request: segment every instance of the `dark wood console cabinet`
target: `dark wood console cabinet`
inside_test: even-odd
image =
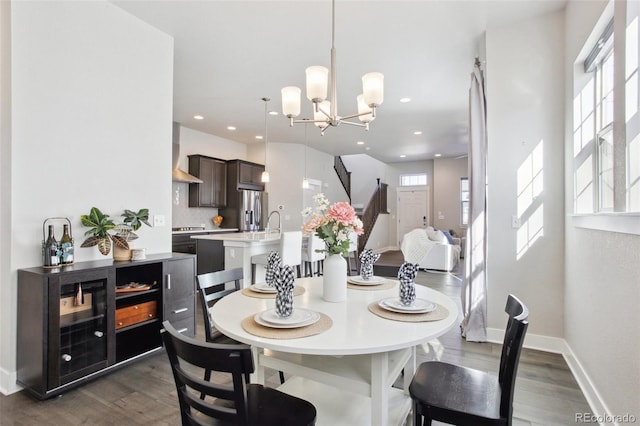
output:
[[[203,183],[189,183],[189,207],[224,207],[226,203],[227,169],[227,163],[223,160],[211,157],[200,155],[189,155],[189,173],[201,179]]]
[[[17,382],[32,394],[41,399],[49,398],[162,348],[160,333],[162,321],[169,320],[180,331],[191,336],[195,335],[196,288],[195,283],[195,255],[174,253],[150,255],[145,260],[121,262],[110,260],[80,262],[63,268],[47,269],[40,267],[18,270],[17,359]],[[116,288],[133,282],[150,285],[148,289],[133,291],[116,290]]]

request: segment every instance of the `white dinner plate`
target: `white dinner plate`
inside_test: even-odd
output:
[[[293,328],[306,326],[316,323],[320,318],[320,314],[314,311],[301,308],[295,308],[290,316],[285,318],[278,317],[275,311],[275,308],[255,314],[254,319],[258,324],[268,327],[275,328]]]
[[[275,287],[276,286],[270,286],[265,282],[261,283],[259,283],[251,285],[250,288],[251,290],[262,293],[276,293],[277,291]]]
[[[377,276],[373,276],[368,280],[366,280],[360,275],[356,276],[352,276],[348,277],[348,281],[355,284],[360,285],[380,285],[386,282],[386,278]]]
[[[426,313],[434,311],[437,307],[436,303],[423,299],[418,298],[410,305],[404,305],[397,296],[390,298],[384,299],[379,302],[380,307],[394,312],[407,313]]]

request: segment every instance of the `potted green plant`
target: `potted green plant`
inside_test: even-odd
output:
[[[80,218],[82,225],[90,228],[84,235],[89,237],[81,244],[81,247],[91,247],[97,245],[100,253],[106,256],[111,252],[112,240],[112,235],[108,232],[115,228],[115,223],[110,219],[109,215],[102,213],[97,207],[92,207],[88,215],[81,215]]]
[[[123,214],[121,215],[124,219],[122,224],[115,225],[114,231],[117,233],[112,237],[118,237],[124,244],[114,243],[114,260],[131,260],[131,246],[130,242],[139,238],[135,232],[144,224],[151,226],[149,222],[149,210],[145,208],[146,209],[141,209],[137,212],[131,210],[125,209]]]
[[[148,209],[142,209],[137,212],[126,209],[121,216],[124,217],[123,223],[116,225],[108,215],[103,213],[96,207],[92,207],[89,214],[80,216],[82,225],[90,228],[84,235],[89,237],[81,244],[81,247],[91,247],[97,245],[101,254],[106,255],[110,255],[112,244],[114,248],[114,260],[129,260],[131,257],[130,246],[129,242],[139,238],[135,232],[144,224],[151,226],[148,221],[149,215]]]

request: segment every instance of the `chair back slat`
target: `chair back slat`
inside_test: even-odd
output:
[[[177,389],[183,424],[194,424],[194,411],[200,412],[207,416],[240,424],[246,424],[248,419],[247,386],[249,375],[254,369],[250,346],[243,344],[220,344],[200,342],[192,338],[180,334],[169,322],[165,320],[161,333],[170,362]],[[202,379],[202,370],[212,370],[231,374],[233,386],[218,385]],[[217,399],[199,399],[202,393]],[[231,402],[226,406],[222,400]]]
[[[197,281],[199,289],[198,292],[203,314],[206,337],[207,341],[212,341],[215,328],[210,315],[209,310],[219,299],[235,291],[240,290],[240,282],[243,278],[243,272],[242,268],[237,268],[233,269],[197,275]],[[229,282],[234,282],[234,287],[231,289],[225,289],[225,284]]]
[[[526,306],[513,295],[509,295],[506,304],[505,311],[509,317],[505,333],[500,361],[499,376],[499,383],[501,387],[500,416],[505,418],[512,419],[512,404],[518,365],[524,339],[528,326],[528,310]]]
[[[288,231],[282,233],[280,241],[280,255],[282,260],[282,264],[291,266],[300,265],[302,262],[301,254],[302,242],[302,231]]]

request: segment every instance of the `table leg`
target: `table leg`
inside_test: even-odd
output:
[[[388,411],[388,389],[391,385],[387,383],[388,371],[388,353],[376,353],[371,355],[371,420],[373,426],[387,426],[389,414]]]
[[[265,371],[260,361],[260,357],[263,350],[254,346],[251,346],[251,350],[255,369],[254,373],[252,373],[250,379],[252,383],[265,384]]]
[[[415,374],[416,368],[416,346],[410,348],[411,354],[409,359],[406,364],[404,368],[403,385],[405,393],[408,395],[409,386]]]

